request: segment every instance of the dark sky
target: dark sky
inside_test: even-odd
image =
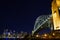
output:
[[[5,1],[7,0],[3,1],[4,0],[0,1],[0,32],[3,32],[4,29],[15,30],[18,32],[22,31],[26,32],[30,32],[30,34],[34,26],[34,23],[37,17],[41,15],[51,14],[51,8],[50,10],[51,6],[51,0],[13,0]]]

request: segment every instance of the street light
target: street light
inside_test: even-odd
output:
[[[39,37],[39,35],[36,35],[36,37]]]
[[[45,38],[47,35],[48,34],[44,34]]]
[[[53,36],[55,36],[55,33],[53,33]]]

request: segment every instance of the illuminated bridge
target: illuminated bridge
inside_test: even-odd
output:
[[[60,0],[53,0],[51,5],[52,7],[51,6],[52,14],[50,15],[42,15],[37,18],[35,22],[34,28],[32,32],[32,34],[34,34],[45,28],[50,28],[52,30],[60,30]]]
[[[53,30],[53,26],[51,22],[50,22],[52,18],[52,15],[42,15],[38,17],[35,22],[34,28],[32,32],[32,34],[36,33],[45,28],[51,28],[51,30]]]

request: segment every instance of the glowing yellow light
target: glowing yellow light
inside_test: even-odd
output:
[[[36,35],[36,37],[39,37],[39,35]]]
[[[60,0],[56,0],[57,6],[60,6]]]
[[[53,33],[53,36],[55,36],[55,33]]]
[[[45,38],[47,35],[48,34],[44,34]]]

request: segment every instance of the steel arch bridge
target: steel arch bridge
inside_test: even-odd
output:
[[[48,28],[46,27],[51,28],[52,31],[53,29],[54,28],[50,26],[54,26],[51,24],[51,20],[50,20],[52,17],[52,15],[42,15],[38,17],[35,22],[34,28],[32,32],[32,34],[34,34],[40,30],[44,29],[42,28]]]
[[[32,34],[33,34],[39,31],[39,30],[43,30],[41,29],[48,27],[52,29],[50,30],[60,30],[60,0],[53,0],[51,5],[52,13],[51,15],[43,15],[38,17],[35,22],[34,28],[32,32]],[[50,20],[52,17],[53,22],[51,24],[51,20]]]

